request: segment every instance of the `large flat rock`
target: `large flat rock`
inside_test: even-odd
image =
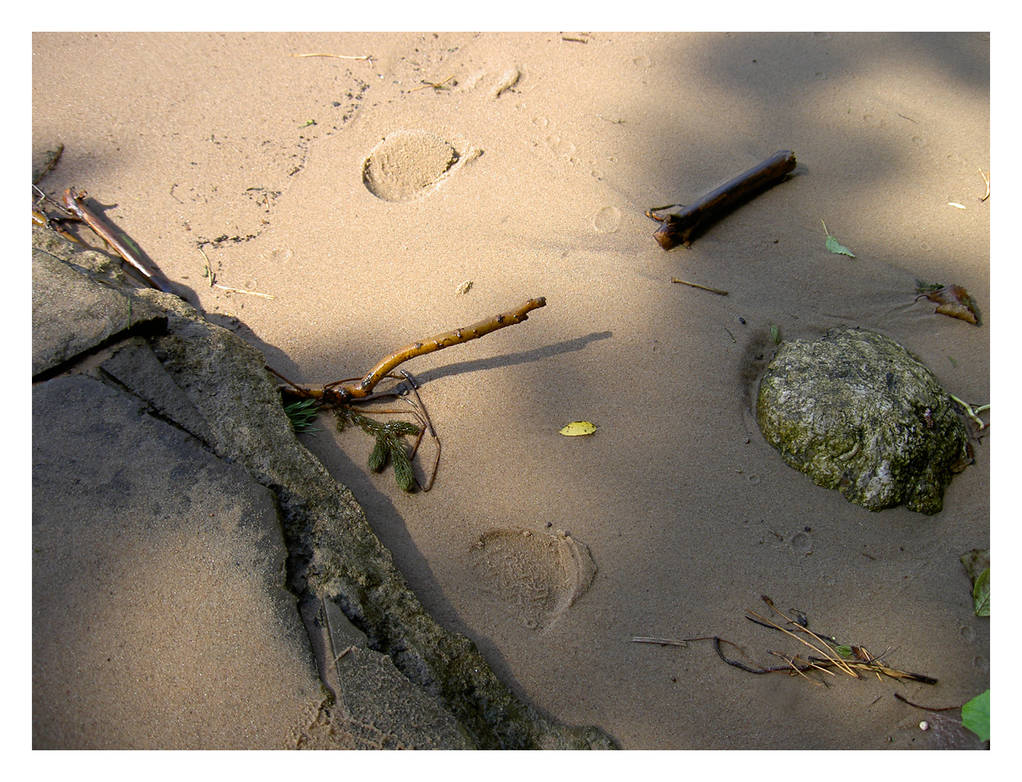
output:
[[[36,748],[282,748],[294,745],[304,726],[314,721],[324,698],[292,596],[283,588],[285,551],[271,495],[240,468],[218,460],[188,435],[146,414],[140,402],[91,378],[73,375],[36,386],[33,397],[33,743]]]

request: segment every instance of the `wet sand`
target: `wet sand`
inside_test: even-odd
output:
[[[626,748],[900,748],[956,745],[953,732],[918,731],[919,713],[894,699],[959,704],[989,686],[989,623],[973,616],[960,554],[990,543],[990,434],[976,448],[976,463],[950,484],[942,512],[930,518],[901,508],[871,514],[787,467],[759,435],[750,404],[776,328],[785,339],[809,336],[843,323],[882,331],[922,358],[952,394],[977,404],[990,401],[990,330],[941,316],[914,298],[915,280],[963,285],[990,311],[989,200],[981,201],[990,169],[989,36],[978,34],[197,34],[121,35],[60,33],[33,35],[33,155],[63,142],[66,151],[45,189],[85,188],[207,312],[238,317],[271,366],[300,383],[319,384],[362,374],[390,350],[546,296],[526,322],[409,362],[444,447],[434,490],[409,496],[365,467],[372,443],[358,431],[336,432],[326,415],[305,443],[356,496],[420,599],[446,627],[468,635],[517,692],[560,721],[600,725]],[[844,679],[826,688],[781,675],[754,676],[723,664],[705,642],[671,648],[632,643],[633,636],[723,636],[767,664],[769,649],[800,650],[743,618],[763,594],[807,614],[813,626],[878,652],[889,649],[889,664],[939,678],[937,687]],[[691,201],[782,148],[796,152],[796,176],[750,202],[685,248],[664,252],[653,239],[648,207]],[[597,423],[595,436],[563,438],[557,430],[574,419]],[[821,221],[856,258],[828,253]],[[726,297],[671,282],[672,276],[729,291]]]

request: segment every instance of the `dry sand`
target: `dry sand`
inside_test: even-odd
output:
[[[299,381],[319,384],[362,373],[393,348],[546,296],[527,322],[410,363],[444,446],[435,489],[405,496],[389,475],[367,474],[368,440],[356,431],[336,434],[326,416],[307,444],[357,497],[421,600],[445,626],[470,636],[515,690],[560,721],[601,725],[627,748],[872,748],[956,745],[954,733],[917,730],[920,715],[892,697],[895,691],[930,705],[960,704],[989,685],[989,624],[973,617],[960,553],[989,545],[990,436],[978,446],[976,464],[955,478],[936,517],[898,509],[870,514],[790,469],[760,437],[748,403],[773,324],[790,339],[843,323],[881,330],[924,359],[951,393],[973,402],[990,401],[989,329],[940,316],[913,298],[915,278],[963,285],[986,307],[990,301],[989,208],[980,171],[989,172],[989,36],[982,34],[430,34],[112,35],[88,33],[33,36],[33,153],[65,143],[64,157],[45,183],[52,194],[71,184],[88,190],[174,280],[191,287],[206,312],[239,317],[272,366]],[[754,676],[724,665],[706,643],[671,649],[631,643],[636,635],[687,637],[720,634],[768,661],[767,649],[799,650],[742,618],[762,594],[807,613],[813,626],[888,655],[890,664],[939,678],[937,687],[844,679],[826,688],[784,676]],[[693,199],[780,149],[796,151],[798,174],[715,226],[689,249],[660,250],[645,208]],[[562,438],[557,430],[577,418],[600,426],[592,437]],[[821,221],[856,257],[828,254]],[[209,286],[201,243],[220,285],[272,295],[272,299]],[[726,297],[670,283],[674,276],[730,291]],[[381,141],[369,179],[387,201],[366,189],[363,163]],[[293,56],[300,54],[371,55],[371,60]]]

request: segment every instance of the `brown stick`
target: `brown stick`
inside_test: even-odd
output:
[[[693,288],[724,296],[729,295],[728,291],[707,286],[697,283],[687,281],[676,277],[672,277],[671,283],[682,284]]]
[[[101,214],[85,204],[86,193],[69,188],[64,192],[64,205],[76,218],[84,222],[99,236],[105,241],[153,287],[164,292],[176,293],[169,282],[163,275],[153,261],[146,255],[132,238]]]
[[[516,309],[490,317],[469,326],[442,333],[402,348],[384,357],[360,380],[354,383],[338,381],[318,389],[305,389],[293,383],[271,369],[273,373],[293,386],[301,396],[322,399],[327,402],[345,404],[357,399],[367,399],[376,385],[399,365],[410,359],[484,336],[489,333],[527,320],[528,312],[546,305],[545,297],[530,299]]]
[[[646,215],[662,223],[653,236],[664,250],[669,250],[680,244],[688,247],[696,236],[704,231],[707,227],[763,191],[784,180],[796,165],[795,154],[790,151],[779,151],[764,161],[702,197],[698,201],[679,212],[660,217],[653,213],[671,207],[660,207],[647,210]]]

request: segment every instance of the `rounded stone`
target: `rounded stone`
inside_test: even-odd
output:
[[[760,380],[756,414],[763,435],[790,466],[807,474],[820,486],[838,489],[849,501],[875,511],[904,503],[910,509],[931,515],[942,510],[943,493],[953,474],[969,463],[967,432],[949,396],[932,372],[898,343],[879,333],[839,326],[818,339],[796,340],[782,344]]]

